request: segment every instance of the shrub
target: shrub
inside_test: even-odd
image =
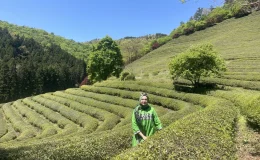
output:
[[[131,80],[135,80],[135,75],[132,73],[126,72],[122,72],[120,76],[120,80],[122,81]]]
[[[196,112],[185,117],[172,124],[163,130],[155,134],[153,138],[149,138],[137,147],[128,150],[123,152],[114,159],[236,159],[236,147],[234,141],[235,124],[237,119],[238,111],[236,107],[231,103],[227,101],[223,100],[219,100],[218,103],[213,103],[209,105],[206,109]]]
[[[208,16],[206,19],[212,19],[210,20],[211,22],[212,23],[217,23],[221,22],[226,19],[230,17],[227,16],[229,15],[229,11],[223,8],[218,7],[212,11]]]
[[[247,15],[251,13],[250,7],[248,6],[242,6],[241,4],[237,3],[235,3],[231,8],[231,13],[234,17],[239,18]]]
[[[197,31],[205,29],[207,26],[205,25],[207,25],[206,21],[197,21],[195,24],[195,31]]]

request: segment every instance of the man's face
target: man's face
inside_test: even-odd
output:
[[[140,104],[143,105],[147,105],[148,103],[146,95],[145,97],[144,95],[141,99]]]

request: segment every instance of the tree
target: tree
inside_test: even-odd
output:
[[[200,20],[202,16],[203,8],[201,8],[199,7],[195,13],[193,17],[194,20],[199,21]]]
[[[91,52],[88,58],[87,70],[89,77],[89,78],[92,82],[103,81],[101,80],[106,80],[108,77],[113,76],[119,77],[120,74],[123,68],[123,61],[121,53],[119,48],[115,41],[113,41],[111,37],[107,36],[105,38],[101,39],[97,45],[97,46],[93,48],[93,52]]]
[[[201,76],[207,77],[212,76],[220,75],[222,71],[225,71],[226,69],[225,63],[223,59],[218,56],[216,51],[213,49],[213,45],[211,44],[201,44],[203,45],[199,45],[191,47],[191,48],[177,56],[173,58],[170,64],[169,63],[169,68],[170,72],[173,77],[173,79],[176,79],[180,77],[188,80],[192,83],[194,87],[198,87],[199,85]]]

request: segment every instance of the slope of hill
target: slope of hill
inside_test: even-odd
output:
[[[213,45],[224,59],[226,60],[228,68],[228,72],[240,72],[239,75],[242,75],[248,72],[259,72],[258,66],[254,65],[259,63],[259,55],[260,33],[259,35],[260,27],[260,12],[256,12],[248,16],[237,19],[230,19],[226,20],[221,23],[209,28],[205,30],[196,32],[188,36],[182,36],[176,39],[171,40],[170,42],[159,48],[151,52],[140,59],[128,65],[125,69],[131,71],[137,76],[142,78],[148,76],[153,79],[158,78],[169,78],[168,65],[169,63],[174,56],[186,50],[192,45],[205,42],[209,42],[213,44]],[[157,73],[155,77],[153,73]]]
[[[0,27],[5,28],[7,28],[9,32],[13,35],[18,35],[22,37],[23,36],[27,38],[32,38],[36,40],[36,41],[44,46],[48,46],[52,45],[49,43],[53,43],[60,46],[61,48],[69,53],[74,56],[81,59],[85,58],[86,59],[88,54],[91,49],[91,46],[87,44],[83,43],[79,43],[74,41],[75,40],[69,40],[64,38],[60,36],[54,35],[53,33],[49,33],[45,31],[40,29],[32,28],[24,26],[20,26],[12,24],[9,23],[4,21],[0,21]]]
[[[238,19],[230,19],[215,26],[188,36],[183,36],[170,42],[148,54],[142,58],[127,66],[126,70],[132,70],[141,80],[124,82],[116,80],[110,80],[90,86],[84,86],[31,97],[0,105],[0,159],[126,159],[260,159],[260,137],[259,133],[260,127],[260,106],[259,77],[259,51],[260,11],[248,16]],[[178,54],[187,49],[190,45],[210,41],[227,61],[228,71],[223,78],[207,79],[203,80],[223,85],[225,87],[209,90],[203,94],[183,92],[175,90],[169,77],[167,64],[173,56]],[[163,124],[164,128],[135,148],[131,148],[131,116],[133,109],[136,105],[139,94],[144,91],[150,95],[150,102],[155,108]]]

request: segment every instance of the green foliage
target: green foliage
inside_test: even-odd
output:
[[[203,110],[189,115],[172,124],[166,128],[145,141],[138,147],[133,148],[123,152],[114,158],[116,159],[187,159],[236,159],[236,147],[234,141],[234,133],[235,129],[234,125],[237,119],[238,111],[236,107],[227,101],[223,100],[220,100],[216,103],[211,103]]]
[[[122,72],[120,76],[120,80],[122,81],[131,80],[135,80],[135,77],[133,73],[126,72]]]
[[[219,23],[226,19],[230,18],[229,16],[228,18],[229,12],[229,10],[224,9],[226,8],[220,7],[218,7],[213,10],[212,11],[205,19],[206,19],[208,26],[214,25],[215,23]]]
[[[248,123],[257,127],[255,128],[260,128],[260,107],[259,109],[260,101],[260,95],[258,92],[250,91],[242,89],[231,89],[227,92],[228,91],[221,91],[221,90],[210,93],[215,96],[221,97],[227,99],[231,101],[235,104],[240,107],[241,113],[245,115],[247,120],[247,122],[250,122]]]
[[[49,33],[45,31],[40,29],[32,28],[25,26],[20,26],[12,24],[9,23],[4,21],[0,21],[0,27],[9,29],[8,30],[12,36],[16,36],[23,37],[27,39],[33,38],[38,43],[42,45],[40,46],[49,46],[53,44],[60,46],[60,47],[68,53],[79,59],[87,59],[88,53],[90,53],[91,49],[91,45],[84,43],[75,42],[75,41],[70,39],[66,39],[63,37],[56,35],[53,33]]]
[[[213,76],[220,75],[221,71],[225,71],[226,67],[225,66],[224,60],[220,58],[217,54],[217,52],[213,49],[213,45],[209,44],[201,44],[203,45],[194,46],[189,49],[181,54],[172,59],[171,63],[169,65],[170,72],[172,75],[174,79],[176,79],[180,77],[186,79],[188,79],[194,86],[198,85],[202,76],[206,77],[209,76]]]
[[[81,82],[86,75],[86,63],[82,60],[77,59],[63,50],[58,46],[52,43],[48,46],[42,46],[37,42],[33,39],[29,39],[17,36],[11,36],[7,29],[0,29],[0,34],[3,36],[0,40],[0,60],[0,102],[5,102],[28,96],[67,88],[72,87]]]
[[[108,77],[113,76],[119,77],[120,74],[122,70],[123,64],[122,56],[119,48],[115,41],[114,41],[109,37],[107,36],[101,40],[93,50],[93,52],[89,55],[87,68],[89,76],[89,78],[92,82],[103,81],[101,80],[106,80]]]
[[[234,17],[239,18],[247,15],[251,13],[251,10],[249,5],[246,6],[241,4],[242,3],[237,2],[233,4],[230,9],[231,11],[231,13]]]
[[[199,21],[196,21],[195,24],[195,31],[197,31],[205,29],[207,26],[206,27],[207,23],[203,20]]]
[[[7,129],[6,120],[5,122],[4,115],[1,107],[0,109],[0,127],[1,125],[0,132],[0,137],[1,137],[6,134],[8,130]]]

